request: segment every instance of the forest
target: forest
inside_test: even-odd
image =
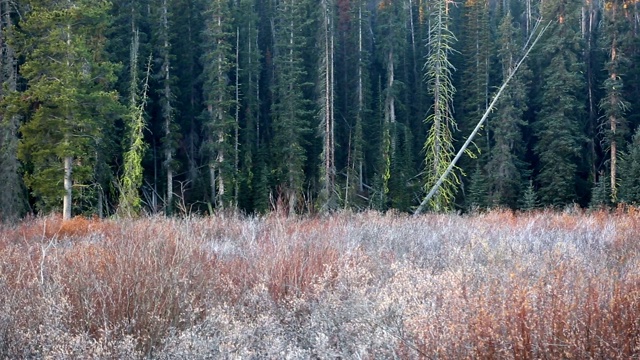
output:
[[[280,209],[289,213],[329,212],[341,209],[414,212],[481,119],[504,80],[513,75],[472,144],[426,206],[434,212],[497,208],[521,209],[607,206],[640,203],[640,11],[635,0],[156,0],[0,0],[0,180],[0,219],[13,220],[28,214],[62,213],[65,218],[77,215],[105,217],[115,215],[212,213],[228,209],[251,214]],[[540,38],[526,58],[524,53],[540,33]]]

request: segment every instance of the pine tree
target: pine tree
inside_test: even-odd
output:
[[[109,24],[109,3],[78,0],[62,2],[49,2],[33,1],[29,3],[31,10],[25,17],[20,27],[22,34],[21,49],[26,61],[21,68],[21,74],[27,81],[28,87],[23,97],[28,100],[33,111],[21,129],[22,139],[19,145],[19,155],[22,161],[31,164],[24,180],[37,199],[39,210],[49,211],[59,207],[59,198],[63,199],[63,219],[70,219],[72,212],[74,190],[92,183],[99,143],[121,110],[116,92],[110,90],[118,67],[106,59],[104,35]]]
[[[14,23],[12,19],[15,9],[9,0],[1,0],[0,5],[0,82],[2,86],[0,90],[0,101],[3,105],[4,110],[0,116],[0,184],[3,184],[3,189],[0,193],[0,221],[15,221],[26,211],[26,202],[24,196],[24,185],[20,176],[20,165],[17,157],[19,140],[18,131],[20,124],[20,117],[16,114],[12,114],[8,109],[11,97],[16,97],[18,76],[17,69],[17,60],[13,45],[15,32],[13,29]]]
[[[235,103],[234,89],[230,81],[231,72],[235,63],[235,53],[233,47],[235,37],[232,26],[233,20],[228,1],[224,0],[217,0],[211,2],[206,13],[205,52],[203,59],[204,69],[203,73],[204,81],[203,88],[206,108],[203,115],[206,134],[203,145],[203,149],[208,162],[210,180],[211,202],[217,208],[223,208],[236,203],[232,198],[234,184],[238,177],[234,172],[235,149],[231,139],[237,127],[233,114]]]
[[[430,14],[430,23],[428,47],[429,53],[425,63],[426,76],[429,92],[433,97],[433,104],[430,113],[425,120],[430,126],[427,138],[424,147],[426,155],[425,184],[427,189],[433,185],[449,165],[454,156],[453,132],[456,127],[452,109],[452,100],[455,93],[455,88],[452,81],[452,66],[449,57],[453,50],[452,45],[457,40],[449,28],[450,19],[449,17],[448,0],[437,0]],[[459,181],[458,177],[454,174],[447,179],[430,202],[430,207],[437,211],[451,209]]]
[[[526,123],[524,119],[528,100],[526,85],[530,72],[524,63],[499,100],[492,125],[493,135],[493,145],[486,168],[487,178],[487,191],[488,205],[497,206],[517,207],[519,197],[523,188],[523,179],[527,178],[524,156],[526,149],[523,143],[522,130]],[[514,69],[516,64],[523,55],[520,50],[522,46],[518,43],[521,36],[519,29],[515,27],[511,13],[507,12],[503,19],[499,29],[501,47],[499,51],[499,57],[502,68],[502,75],[505,80]]]
[[[605,96],[600,102],[599,106],[604,115],[603,122],[607,129],[604,143],[608,146],[609,160],[610,197],[612,202],[617,202],[618,176],[618,154],[620,150],[620,146],[624,144],[624,140],[628,130],[625,114],[629,107],[629,103],[625,100],[623,90],[623,74],[625,66],[628,61],[625,54],[626,47],[629,35],[628,22],[624,17],[623,0],[605,1],[602,35],[602,45],[607,49],[608,57],[605,65],[608,75],[603,85],[605,92]]]
[[[171,28],[174,40],[171,46],[172,61],[175,84],[175,101],[174,105],[176,130],[180,130],[180,139],[174,137],[174,141],[178,140],[175,161],[180,163],[179,168],[184,171],[181,176],[175,175],[176,179],[183,182],[185,190],[183,202],[194,204],[205,199],[209,187],[206,175],[202,175],[201,166],[203,160],[200,153],[203,131],[200,117],[203,108],[202,73],[202,65],[201,60],[203,52],[205,21],[204,0],[172,0],[173,8],[173,20]]]
[[[319,102],[320,116],[320,133],[323,140],[322,152],[321,179],[322,187],[319,198],[321,209],[327,211],[337,209],[336,186],[336,158],[335,153],[336,149],[335,138],[335,66],[335,5],[333,0],[321,0],[320,4],[319,29],[318,43],[320,47],[319,66],[319,79],[318,83],[320,96]]]
[[[534,210],[540,206],[536,190],[534,186],[533,181],[530,181],[528,185],[525,189],[523,193],[522,198],[520,202],[520,208],[525,211],[530,211]]]
[[[342,94],[344,98],[346,111],[350,114],[349,118],[354,120],[349,129],[348,150],[345,173],[346,177],[344,204],[345,208],[361,208],[366,206],[365,187],[366,175],[366,168],[375,168],[366,164],[375,164],[376,157],[374,155],[379,147],[371,137],[372,132],[370,128],[372,122],[370,76],[370,55],[368,49],[368,45],[371,41],[367,26],[370,20],[370,13],[367,9],[365,0],[350,2],[351,10],[349,21],[352,31],[348,32],[339,44],[340,48],[339,53],[346,57],[348,53],[352,54],[351,61],[343,60],[344,67],[342,71],[352,70],[353,82],[345,84],[346,88]],[[368,141],[365,141],[365,134],[369,134]],[[346,68],[350,64],[354,67]],[[353,52],[354,47],[357,51]]]
[[[236,14],[237,28],[239,32],[238,50],[237,48],[239,67],[238,71],[240,91],[239,106],[241,122],[240,127],[240,151],[238,155],[240,160],[239,179],[239,193],[238,197],[239,207],[249,211],[254,210],[255,199],[253,195],[257,181],[258,148],[260,144],[259,137],[259,132],[261,117],[260,101],[261,91],[260,82],[262,68],[261,64],[262,56],[259,46],[259,34],[258,30],[259,22],[256,5],[253,0],[241,0],[236,8]],[[265,192],[269,191],[265,187]]]
[[[607,176],[602,172],[599,175],[599,177],[595,183],[592,190],[591,199],[589,206],[592,209],[598,209],[605,208],[611,204],[611,193],[609,187],[610,182]]]
[[[397,70],[401,63],[406,44],[406,25],[402,1],[383,0],[378,4],[377,13],[377,28],[379,41],[378,45],[381,62],[385,69],[385,78],[383,106],[383,128],[380,171],[381,177],[381,190],[386,198],[390,190],[391,179],[394,175],[392,169],[397,160],[398,134],[397,126],[400,92],[403,85],[398,79]],[[384,207],[388,206],[385,201]]]
[[[557,206],[567,205],[577,200],[578,165],[583,153],[584,140],[581,131],[581,123],[584,107],[581,96],[584,92],[583,66],[580,61],[581,47],[579,28],[579,4],[569,0],[551,0],[545,2],[542,10],[544,19],[554,19],[554,24],[546,33],[548,34],[541,49],[542,84],[540,98],[540,108],[535,126],[537,141],[534,150],[539,159],[539,172],[537,178],[539,185],[538,193],[543,204]]]
[[[157,0],[160,2],[156,6],[158,12],[155,17],[157,18],[155,51],[156,57],[155,62],[159,64],[159,72],[156,76],[159,83],[159,97],[160,113],[162,121],[162,127],[164,131],[162,142],[164,160],[163,161],[163,167],[166,172],[166,187],[165,212],[170,215],[173,211],[173,198],[174,168],[177,166],[174,160],[175,152],[179,138],[179,129],[178,125],[175,121],[176,109],[176,91],[175,89],[177,81],[174,71],[175,57],[172,52],[172,48],[174,40],[173,23],[173,0]]]
[[[146,74],[140,89],[138,83],[137,66],[131,66],[131,97],[126,118],[125,128],[126,133],[123,171],[119,180],[120,195],[117,213],[121,216],[128,217],[134,217],[139,215],[142,209],[142,201],[140,195],[140,191],[143,181],[143,170],[142,161],[148,146],[144,139],[144,131],[146,127],[145,113],[147,106],[149,90],[149,80],[152,69],[152,55],[149,55],[146,67]],[[138,37],[136,32],[133,36],[130,64],[137,64],[138,50]]]
[[[491,59],[489,52],[491,41],[489,22],[489,2],[485,0],[465,0],[462,10],[462,16],[465,24],[461,27],[461,44],[462,48],[461,55],[463,61],[459,89],[456,101],[460,104],[456,105],[457,112],[456,117],[463,133],[469,133],[484,113],[489,103],[489,87]],[[473,164],[461,164],[462,169],[469,166],[478,168],[473,173],[473,179],[469,178],[470,181],[486,183],[489,174],[485,172],[485,166],[489,161],[491,145],[489,140],[492,117],[485,124],[482,134],[478,134],[474,140],[475,151],[479,153],[477,157],[468,158]],[[471,201],[478,207],[478,202],[485,204],[489,201],[487,192],[479,192],[475,195],[484,199],[477,198]]]
[[[276,162],[273,167],[275,184],[291,214],[295,211],[301,200],[305,178],[306,151],[303,145],[304,135],[308,130],[308,100],[304,95],[305,80],[307,73],[304,67],[302,50],[308,45],[302,31],[305,26],[306,10],[303,2],[295,0],[283,0],[278,2],[276,9],[277,16],[274,20],[275,30],[274,37],[275,43],[273,63],[274,67],[274,76],[272,92],[273,100],[271,107],[273,139],[271,143],[272,157]]]
[[[635,205],[640,205],[640,127],[638,127],[635,132],[627,154],[621,163],[620,170],[620,192],[619,201]]]

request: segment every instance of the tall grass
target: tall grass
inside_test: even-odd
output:
[[[93,220],[76,218],[64,223],[57,216],[31,219],[14,226],[0,225],[0,358],[130,359],[145,358],[279,358],[526,359],[586,358],[625,359],[640,357],[640,215],[632,209],[623,212],[563,213],[543,212],[524,214],[498,211],[471,216],[429,215],[414,218],[398,214],[362,213],[310,218],[220,216],[182,219],[150,218],[134,221]]]

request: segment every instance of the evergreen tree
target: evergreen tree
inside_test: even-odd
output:
[[[92,182],[101,140],[109,130],[121,110],[116,92],[110,90],[118,67],[106,59],[104,35],[109,24],[108,3],[84,0],[53,2],[34,1],[29,2],[31,10],[25,17],[20,27],[22,32],[21,51],[26,60],[21,69],[21,74],[27,81],[28,87],[23,97],[29,101],[32,111],[21,129],[22,139],[19,145],[19,156],[30,168],[25,177],[25,182],[36,198],[39,210],[48,211],[58,208],[60,198],[63,198],[63,219],[70,219],[72,212],[73,190],[88,185]]]
[[[459,121],[463,133],[469,133],[484,113],[489,103],[490,53],[491,37],[489,23],[489,2],[485,0],[466,0],[462,9],[464,24],[461,29],[461,44],[462,48],[461,55],[463,60],[460,83],[457,99],[458,104],[456,117]],[[492,119],[488,119],[487,124],[485,124],[483,134],[478,134],[474,140],[475,149],[479,152],[479,156],[468,159],[475,164],[471,166],[478,168],[473,173],[473,181],[486,183],[489,179],[479,179],[492,175],[485,172],[485,166],[489,160],[491,148],[489,138],[490,133],[489,129]],[[488,200],[488,192],[479,192],[475,195],[486,199],[475,198],[472,202],[478,207],[479,203],[486,204]],[[461,164],[461,168],[466,168],[466,164]]]
[[[390,182],[394,174],[392,169],[397,161],[398,131],[398,109],[401,105],[399,101],[401,88],[405,85],[398,80],[397,69],[401,63],[406,44],[406,23],[402,1],[382,0],[378,5],[377,12],[378,48],[381,62],[385,69],[384,76],[386,80],[383,90],[383,129],[380,172],[381,176],[381,191],[386,199],[390,189]],[[388,205],[385,200],[383,206],[385,209]]]
[[[335,61],[335,5],[333,0],[321,0],[320,4],[319,29],[318,43],[320,47],[319,66],[319,84],[320,133],[323,140],[322,152],[321,179],[322,187],[319,198],[321,209],[327,211],[337,208],[336,187],[336,174],[335,153],[336,149],[335,138],[335,71],[334,67]]]
[[[19,139],[18,134],[20,123],[20,118],[17,114],[13,114],[8,109],[11,97],[16,95],[18,78],[17,69],[17,59],[13,46],[15,30],[13,30],[14,22],[12,18],[15,12],[14,6],[9,0],[1,0],[0,5],[0,82],[2,86],[0,90],[0,101],[3,105],[4,110],[0,115],[0,184],[3,184],[3,189],[0,193],[0,221],[15,221],[26,211],[26,202],[24,196],[24,186],[20,174],[20,166],[17,156]]]
[[[140,191],[143,181],[143,170],[142,161],[148,146],[144,139],[143,133],[146,128],[145,112],[147,105],[149,89],[149,80],[152,69],[152,56],[150,54],[146,68],[146,75],[143,81],[142,87],[140,90],[138,84],[137,66],[131,66],[131,98],[125,125],[126,129],[125,148],[123,159],[124,164],[122,174],[119,181],[120,194],[118,208],[118,213],[120,216],[131,217],[138,216],[142,209],[142,201],[140,195]],[[137,34],[134,34],[131,55],[132,53],[131,64],[137,64],[138,44],[138,39]]]
[[[345,208],[361,208],[366,206],[365,185],[367,168],[374,168],[371,164],[375,164],[376,157],[374,156],[379,147],[372,138],[374,133],[371,128],[372,122],[370,76],[370,60],[369,45],[371,41],[368,25],[370,21],[370,13],[366,7],[366,0],[360,0],[351,3],[351,11],[349,19],[352,31],[339,44],[340,48],[339,55],[353,54],[352,61],[344,61],[342,71],[346,71],[349,64],[353,64],[353,82],[345,84],[347,88],[342,94],[346,103],[345,108],[353,122],[349,129],[348,147],[344,203]],[[365,134],[369,135],[366,142]],[[344,34],[341,29],[340,34]],[[354,47],[357,51],[353,52]]]
[[[241,144],[240,151],[239,197],[238,201],[241,208],[250,211],[254,210],[254,193],[257,180],[256,176],[258,159],[259,135],[259,126],[261,119],[260,99],[261,91],[260,84],[262,67],[261,62],[262,58],[259,46],[259,35],[258,30],[259,20],[254,0],[241,0],[237,6],[235,16],[239,33],[238,49],[240,97],[238,105],[241,110],[240,140]],[[265,192],[269,191],[265,187]]]
[[[533,181],[530,181],[528,185],[525,189],[522,197],[520,203],[520,208],[525,211],[532,211],[540,206],[536,190],[534,186]]]
[[[168,215],[173,212],[173,197],[174,169],[177,165],[174,160],[175,152],[179,138],[179,128],[175,121],[176,109],[176,91],[175,89],[177,81],[174,71],[175,56],[173,55],[172,46],[174,41],[173,22],[173,0],[158,0],[159,4],[155,6],[158,10],[155,17],[157,22],[156,29],[155,53],[156,55],[155,63],[159,64],[159,72],[156,76],[159,83],[159,96],[160,114],[162,121],[162,127],[164,132],[162,140],[163,156],[163,167],[166,173],[166,188],[165,211]]]
[[[610,197],[613,202],[617,202],[618,156],[620,145],[624,144],[625,136],[628,130],[625,114],[630,104],[624,99],[622,74],[625,63],[629,60],[624,56],[629,35],[628,23],[624,17],[623,10],[624,2],[620,0],[605,1],[604,12],[604,18],[602,32],[602,44],[608,52],[607,60],[605,65],[608,75],[604,83],[605,96],[600,102],[600,108],[603,113],[603,121],[606,128],[605,144],[608,146],[609,160]]]
[[[225,0],[211,1],[206,13],[205,52],[203,59],[204,70],[203,74],[204,80],[203,89],[206,108],[203,115],[206,134],[203,145],[204,153],[208,161],[210,180],[211,202],[218,209],[235,203],[232,198],[234,184],[238,177],[234,172],[235,149],[231,139],[238,125],[233,116],[233,111],[235,106],[234,89],[230,82],[231,72],[235,63],[233,20],[229,2]]]
[[[526,165],[523,160],[526,149],[523,143],[522,129],[526,124],[524,117],[528,102],[526,84],[530,73],[527,66],[523,64],[508,86],[498,102],[492,126],[493,134],[493,145],[486,168],[487,178],[487,192],[488,204],[492,206],[499,206],[516,207],[526,178]],[[519,40],[521,36],[519,29],[515,27],[511,13],[507,12],[503,19],[499,29],[501,47],[499,51],[499,57],[502,68],[502,75],[505,79],[511,74],[522,55]]]
[[[542,10],[544,19],[554,19],[554,23],[548,31],[541,50],[542,83],[540,97],[540,108],[535,126],[537,141],[534,149],[539,159],[539,172],[536,180],[540,186],[538,190],[541,201],[546,205],[561,206],[577,201],[578,167],[583,153],[584,141],[581,130],[581,123],[584,107],[581,97],[584,91],[583,65],[580,61],[581,49],[579,18],[579,4],[569,0],[551,0],[545,2]]]
[[[274,77],[272,91],[273,101],[271,105],[271,111],[273,138],[271,144],[272,157],[274,161],[274,182],[290,213],[295,211],[301,200],[305,178],[306,151],[303,145],[304,135],[308,130],[308,101],[305,97],[303,88],[307,85],[305,81],[307,73],[304,67],[303,49],[307,46],[303,31],[307,18],[306,9],[303,2],[295,0],[282,0],[277,3],[276,12],[277,16],[274,20],[275,30],[274,37],[275,43],[273,63],[274,67]]]
[[[455,93],[455,88],[452,81],[452,66],[449,57],[453,50],[452,45],[457,40],[449,28],[450,21],[448,0],[437,0],[430,14],[430,23],[428,47],[429,51],[425,66],[428,89],[433,98],[433,103],[430,114],[426,117],[426,122],[430,125],[429,132],[424,147],[426,155],[425,186],[428,190],[435,183],[448,166],[454,156],[453,132],[456,128],[452,107],[452,100]],[[451,209],[459,181],[458,177],[453,173],[443,184],[429,204],[432,209],[439,211]]]
[[[181,194],[188,205],[204,200],[209,189],[207,178],[201,171],[202,160],[200,155],[201,143],[203,133],[200,115],[203,109],[202,72],[201,58],[203,53],[204,19],[204,0],[172,0],[173,6],[173,22],[171,28],[174,41],[171,45],[171,49],[175,87],[175,118],[176,130],[180,130],[180,136],[173,139],[177,141],[176,161],[183,172],[180,176],[176,175],[176,179],[184,184],[185,193]]]
[[[640,127],[638,127],[635,132],[631,143],[629,147],[629,151],[625,158],[621,163],[620,170],[620,194],[619,198],[621,202],[636,205],[640,205]]]
[[[609,187],[610,182],[608,178],[605,174],[601,172],[599,177],[595,183],[592,190],[591,199],[589,206],[592,209],[597,209],[604,208],[608,207],[611,203],[611,193]]]

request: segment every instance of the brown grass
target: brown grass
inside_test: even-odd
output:
[[[631,207],[612,212],[570,213],[542,212],[523,214],[500,210],[474,216],[430,215],[414,218],[400,214],[344,214],[311,218],[288,218],[278,215],[256,218],[233,216],[181,219],[149,218],[135,221],[74,218],[66,222],[55,216],[30,219],[14,226],[0,226],[0,358],[252,358],[337,358],[554,359],[559,358],[628,359],[640,357],[640,212]]]

